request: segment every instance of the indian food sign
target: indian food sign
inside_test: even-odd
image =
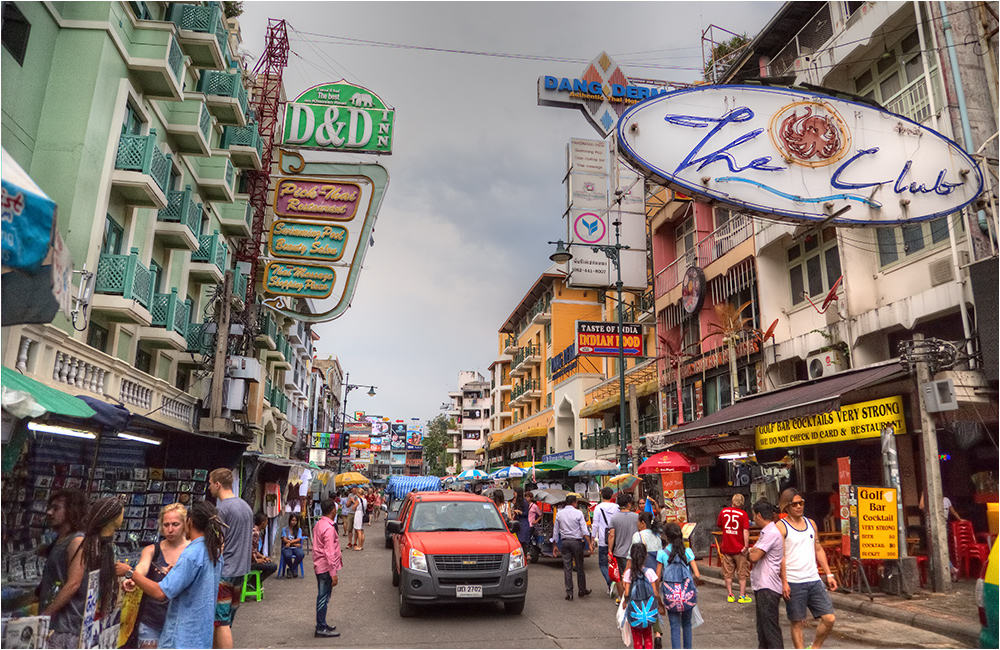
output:
[[[626,323],[576,321],[576,348],[579,355],[596,356],[618,356],[620,343],[624,356],[629,357],[644,357],[644,341],[642,325]],[[619,343],[619,332],[624,333]]]
[[[848,405],[835,411],[781,421],[755,427],[756,450],[764,449],[802,446],[832,442],[839,442],[879,437],[883,427],[893,427],[896,435],[906,433],[902,396],[893,397]]]
[[[391,154],[394,120],[394,110],[386,105],[377,94],[369,89],[342,81],[335,83],[322,84],[309,89],[287,104],[285,110],[282,144],[299,148],[326,151],[339,151],[381,154]]]
[[[647,175],[682,193],[697,195],[756,214],[783,217],[790,221],[827,221],[842,226],[897,225],[940,218],[959,210],[975,200],[983,190],[983,178],[977,164],[959,145],[939,133],[905,117],[865,104],[807,91],[788,88],[729,85],[690,88],[659,95],[630,108],[617,123],[621,155]]]

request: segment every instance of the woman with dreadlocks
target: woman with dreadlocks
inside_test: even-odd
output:
[[[84,522],[84,539],[81,547],[85,566],[85,575],[89,575],[92,571],[99,570],[99,589],[98,610],[103,615],[111,611],[117,601],[119,586],[115,573],[114,533],[123,523],[124,507],[122,499],[118,497],[108,497],[100,499],[91,505],[88,515]]]
[[[213,504],[202,501],[191,506],[185,525],[189,543],[180,555],[175,565],[158,583],[143,575],[134,572],[128,564],[121,562],[116,566],[118,575],[131,578],[147,597],[162,601],[169,601],[165,621],[159,643],[159,648],[211,648],[213,644],[215,606],[222,569],[221,555],[223,542],[222,523]]]

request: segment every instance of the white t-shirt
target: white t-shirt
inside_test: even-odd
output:
[[[656,581],[657,577],[656,575],[656,571],[651,568],[647,568],[643,571],[648,581],[652,584]],[[631,573],[631,569],[626,569],[623,574],[622,577],[623,582],[630,583]]]

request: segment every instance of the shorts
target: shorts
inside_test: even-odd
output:
[[[352,513],[348,515],[341,515],[341,522],[343,527],[344,535],[349,536],[353,532],[354,528],[354,521],[355,515]]]
[[[722,553],[720,557],[723,578],[731,580],[735,572],[739,579],[745,579],[749,578],[751,571],[750,561],[749,563],[747,556],[741,553],[732,555]]]
[[[832,602],[829,596],[827,588],[822,581],[819,580],[807,583],[790,583],[790,597],[786,604],[786,612],[789,620],[795,622],[805,620],[807,607],[815,619],[825,615],[834,613]]]
[[[235,614],[240,604],[244,576],[226,577],[221,578],[219,585],[215,613],[215,627],[231,626]]]
[[[137,623],[137,639],[139,648],[157,648],[162,633],[162,629],[156,629],[141,621]]]

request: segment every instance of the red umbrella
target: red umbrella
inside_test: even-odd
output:
[[[698,471],[698,465],[693,461],[681,453],[672,451],[665,451],[653,455],[640,465],[638,469],[638,474],[653,474],[676,471],[685,472],[693,472]]]

